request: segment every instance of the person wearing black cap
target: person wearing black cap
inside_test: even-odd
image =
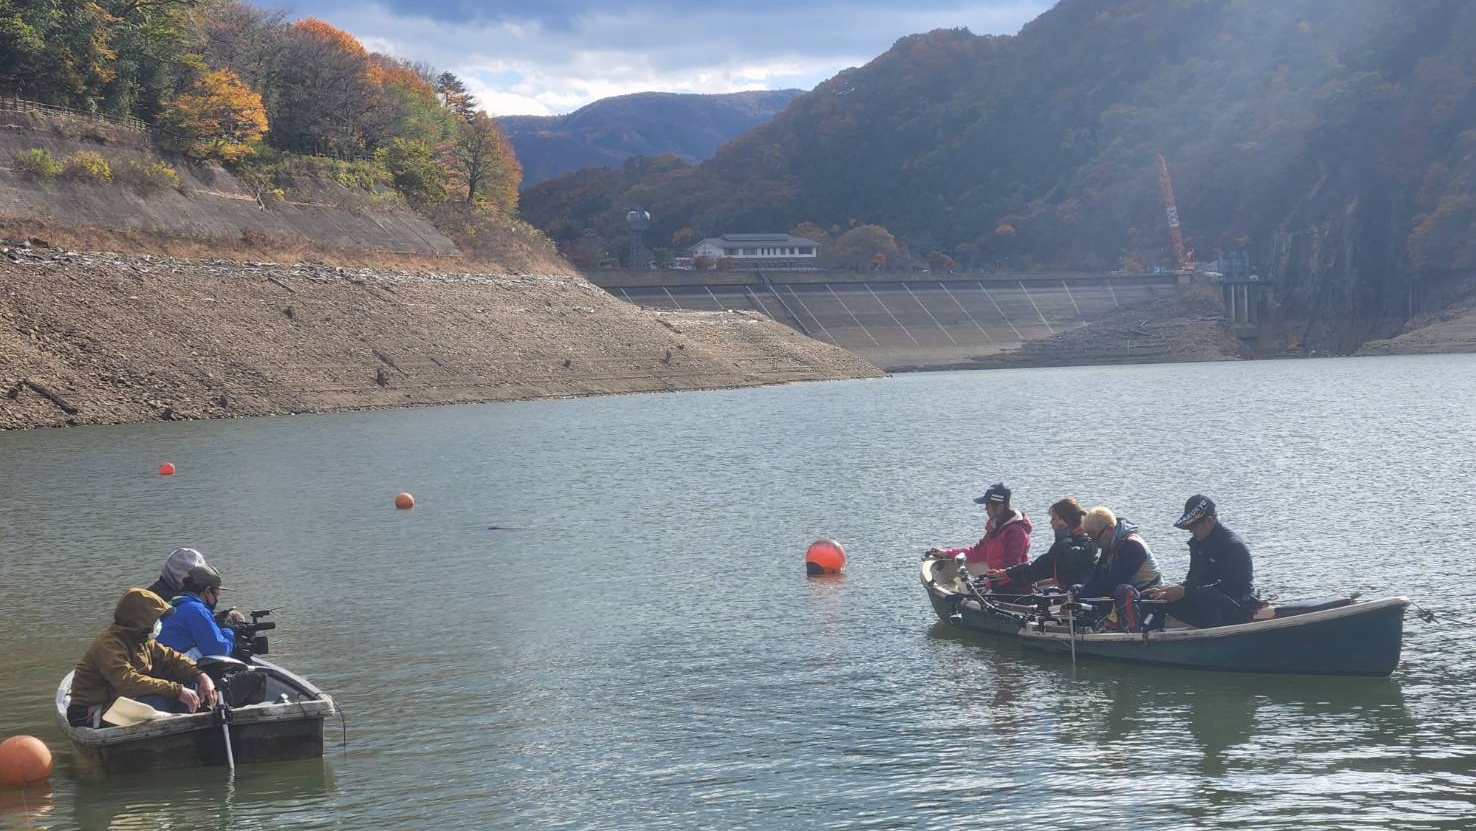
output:
[[[1183,583],[1145,591],[1144,597],[1169,601],[1166,612],[1192,626],[1203,628],[1248,622],[1256,616],[1262,605],[1254,595],[1252,559],[1248,548],[1239,536],[1218,521],[1216,507],[1211,498],[1196,494],[1186,502],[1183,514],[1173,525],[1191,532],[1189,571]]]
[[[983,495],[975,498],[974,502],[985,506],[988,517],[984,536],[974,546],[943,549],[933,547],[928,553],[934,556],[954,556],[963,552],[971,571],[978,574],[991,570],[1007,569],[1027,562],[1033,526],[1030,520],[1021,512],[1012,508],[1010,502],[1012,493],[1008,486],[1001,482],[990,485]],[[1007,583],[995,586],[995,591],[1001,593],[1028,593],[1031,589],[1030,585],[1018,586]]]
[[[218,625],[213,614],[223,588],[221,574],[208,564],[191,568],[182,582],[183,593],[171,600],[174,612],[166,617],[158,638],[159,642],[194,659],[204,656],[230,656],[235,646],[235,629]]]

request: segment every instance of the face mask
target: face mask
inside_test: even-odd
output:
[[[1070,529],[1064,526],[1058,527],[1053,526],[1054,536],[1057,541],[1065,539],[1070,536]]]
[[[162,629],[162,619],[159,619],[154,622],[152,627],[146,635],[146,639],[154,639],[159,635]]]

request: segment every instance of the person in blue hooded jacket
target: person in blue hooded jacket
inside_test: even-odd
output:
[[[233,628],[219,626],[213,614],[223,589],[221,575],[213,567],[202,565],[190,569],[182,584],[183,593],[171,600],[175,612],[165,617],[158,638],[159,642],[196,660],[204,656],[230,656],[235,647],[236,634]]]

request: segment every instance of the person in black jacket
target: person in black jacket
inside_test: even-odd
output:
[[[1044,580],[1051,580],[1063,590],[1085,582],[1096,567],[1097,549],[1081,526],[1086,512],[1075,499],[1069,497],[1056,501],[1049,509],[1050,524],[1055,535],[1055,541],[1050,549],[1032,562],[1019,564],[1005,569],[995,569],[988,572],[990,578],[1016,586],[1028,586]]]
[[[1262,604],[1254,595],[1252,559],[1247,546],[1237,534],[1218,522],[1215,503],[1204,495],[1195,495],[1186,502],[1184,512],[1174,526],[1191,532],[1189,571],[1183,583],[1144,591],[1144,597],[1169,601],[1166,610],[1169,614],[1193,626],[1203,628],[1248,622],[1257,616]]]

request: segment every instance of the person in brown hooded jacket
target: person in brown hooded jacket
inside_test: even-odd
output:
[[[183,654],[160,644],[154,639],[160,619],[174,609],[159,596],[148,590],[135,588],[125,592],[115,608],[113,624],[97,636],[74,669],[68,720],[77,726],[97,726],[102,724],[101,715],[120,696],[139,699],[155,708],[190,713],[200,706],[202,697],[207,705],[214,704],[215,692],[212,680]]]

